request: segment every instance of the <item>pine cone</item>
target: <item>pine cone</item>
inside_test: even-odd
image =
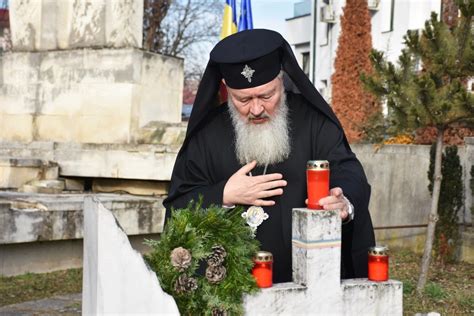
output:
[[[210,254],[207,258],[207,262],[209,266],[219,266],[223,264],[224,260],[224,259],[227,255],[226,251],[221,245],[217,245],[212,247],[212,254]]]
[[[227,311],[221,308],[216,308],[212,309],[212,316],[227,316]]]
[[[186,293],[191,292],[197,289],[197,280],[191,277],[189,277],[185,274],[181,274],[176,281],[174,287],[175,292],[180,294],[181,293]]]
[[[190,251],[182,247],[178,247],[173,249],[170,256],[171,262],[172,265],[182,272],[183,271],[191,265],[191,261],[192,257]]]
[[[225,267],[221,265],[217,266],[211,266],[211,265],[207,267],[206,272],[206,277],[208,281],[212,284],[215,284],[220,282],[225,278],[226,274],[226,269]]]

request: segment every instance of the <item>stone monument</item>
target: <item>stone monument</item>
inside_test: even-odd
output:
[[[341,221],[337,211],[313,211],[306,209],[293,209],[293,282],[277,284],[270,288],[263,289],[255,295],[244,297],[245,314],[251,315],[309,314],[328,315],[402,315],[402,283],[398,281],[374,282],[363,279],[340,280],[341,231]],[[120,242],[110,237],[119,235],[120,228],[114,224],[113,215],[96,200],[87,198],[85,208],[85,220],[84,275],[83,312],[96,311],[98,306],[105,306],[122,300],[125,291],[132,287],[137,290],[127,293],[129,301],[134,302],[141,297],[150,297],[152,289],[156,291],[157,280],[143,264],[118,271],[114,261],[119,266],[131,260],[139,261],[136,254],[131,253],[127,244],[123,239],[126,235],[121,235]],[[125,310],[113,309],[117,312],[132,311],[128,305],[121,304]],[[156,298],[150,305],[163,300],[163,294],[157,294]],[[107,296],[98,293],[102,289],[112,289]],[[169,303],[161,303],[162,309],[159,313],[165,313]],[[131,275],[145,275],[140,281],[133,279]],[[110,272],[109,265],[114,265],[115,274]],[[136,287],[137,282],[142,282],[147,286]],[[121,256],[112,255],[110,248]]]
[[[97,198],[87,197],[84,202],[85,206],[84,227],[84,266],[82,315],[127,314],[160,314],[179,315],[175,301],[171,296],[163,292],[156,275],[152,270],[148,268],[140,253],[132,249],[125,232],[121,229],[112,213],[103,206]]]
[[[142,46],[144,0],[9,0],[9,10],[12,50],[0,55],[0,275],[16,275],[29,272],[38,273],[82,267],[82,248],[83,198],[90,191],[101,193],[100,198],[115,215],[137,249],[145,250],[142,239],[161,233],[165,214],[162,201],[166,194],[175,157],[184,137],[186,125],[181,122],[183,76],[183,59],[143,51]]]
[[[2,128],[1,140],[26,142],[37,141],[50,141],[84,143],[132,143],[137,141],[142,128],[153,122],[177,123],[181,121],[183,77],[183,60],[142,51],[143,0],[10,0],[10,11],[12,52],[0,56],[0,124]]]

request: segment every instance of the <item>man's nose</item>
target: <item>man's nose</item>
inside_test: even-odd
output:
[[[265,110],[260,101],[258,98],[253,98],[252,101],[250,109],[251,114],[257,117],[261,115],[264,111]]]

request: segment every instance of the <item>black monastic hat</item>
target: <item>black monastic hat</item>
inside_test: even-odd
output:
[[[210,54],[210,59],[219,65],[219,69],[225,81],[227,86],[236,89],[242,89],[254,87],[267,83],[274,79],[279,73],[281,69],[281,59],[279,47],[282,45],[282,38],[278,33],[260,29],[257,29],[252,31],[240,32],[228,37],[217,44]]]
[[[229,36],[219,42],[210,53],[210,58],[200,83],[189,121],[186,136],[181,151],[185,148],[189,140],[206,122],[213,109],[220,105],[218,94],[220,82],[223,78],[229,87],[237,89],[242,89],[254,87],[270,82],[283,70],[297,89],[305,98],[309,104],[321,112],[334,122],[337,126],[342,127],[332,110],[313,85],[298,64],[291,48],[287,41],[277,32],[264,29],[254,29],[239,32]]]

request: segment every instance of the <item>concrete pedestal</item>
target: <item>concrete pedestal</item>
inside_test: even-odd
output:
[[[154,121],[172,122],[177,123],[181,121],[183,74],[183,60],[142,51],[135,48],[123,48],[121,49],[90,49],[38,52],[16,52],[0,56],[0,125],[2,129],[0,140],[25,142],[38,141],[57,141],[81,143],[132,143],[141,137],[141,128]]]

